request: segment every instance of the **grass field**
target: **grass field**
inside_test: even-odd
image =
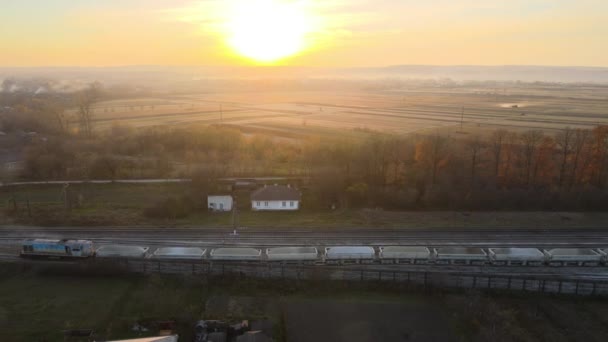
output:
[[[355,285],[335,282],[299,283],[236,279],[214,279],[207,281],[185,278],[138,277],[88,273],[70,276],[62,275],[54,268],[23,270],[12,264],[0,264],[0,325],[3,341],[63,341],[62,331],[66,329],[94,329],[100,338],[114,339],[141,336],[130,328],[136,323],[146,324],[164,320],[176,320],[180,340],[189,341],[192,336],[192,326],[198,319],[263,320],[269,323],[277,341],[361,342],[373,340],[386,341],[603,341],[608,333],[608,301],[595,298],[556,298],[532,295],[488,295],[476,292],[470,293],[421,292],[404,288],[380,287],[372,283]],[[142,335],[155,334],[153,330]]]
[[[210,124],[221,122],[239,127],[264,130],[282,135],[296,131],[306,135],[321,133],[325,130],[338,131],[357,129],[366,129],[404,134],[425,133],[439,129],[447,133],[466,132],[481,132],[501,128],[517,131],[536,129],[552,132],[568,126],[574,128],[591,128],[601,124],[608,124],[608,88],[599,86],[514,84],[510,88],[496,89],[487,86],[415,87],[396,90],[336,91],[233,92],[167,96],[158,98],[140,98],[98,103],[95,107],[95,119],[99,127],[107,127],[116,122],[135,127],[197,123]]]
[[[73,185],[69,188],[80,196],[82,205],[67,212],[62,198],[61,185],[43,185],[0,188],[0,224],[63,225],[88,226],[129,225],[219,227],[232,227],[232,213],[210,213],[206,211],[203,196],[194,192],[189,184],[172,183],[168,184],[120,184],[93,184]],[[608,213],[598,212],[577,213],[573,212],[482,212],[426,211],[396,212],[368,209],[314,210],[306,207],[307,196],[304,196],[303,209],[297,212],[255,212],[244,209],[239,211],[238,222],[240,227],[310,227],[314,228],[383,227],[417,228],[426,227],[541,227],[545,228],[594,227],[604,227],[608,219]],[[180,197],[185,196],[196,206],[187,217],[178,219],[152,219],[144,216],[144,210],[169,197]],[[15,214],[11,201],[14,197],[19,208]],[[30,207],[29,213],[27,207],[28,200]]]

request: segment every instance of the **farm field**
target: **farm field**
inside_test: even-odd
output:
[[[188,341],[192,338],[194,322],[200,319],[218,319],[236,321],[247,319],[264,321],[277,342],[292,341],[309,341],[330,342],[379,340],[384,341],[580,341],[603,341],[608,331],[606,317],[608,301],[596,298],[573,298],[526,295],[491,294],[435,291],[427,294],[414,289],[366,284],[291,282],[230,278],[205,280],[189,278],[150,276],[146,277],[117,275],[84,269],[67,275],[64,267],[46,266],[24,269],[13,264],[0,264],[0,327],[5,341],[63,341],[62,331],[68,329],[95,329],[98,338],[117,339],[149,336],[155,334],[153,322],[174,319],[181,339]],[[151,331],[140,333],[130,329],[137,323],[151,327]]]
[[[313,134],[318,130],[340,131],[358,129],[388,132],[399,134],[425,134],[438,130],[450,134],[466,132],[486,132],[501,128],[516,131],[533,129],[554,132],[565,127],[588,128],[608,124],[608,87],[596,86],[554,86],[514,85],[510,88],[496,89],[470,86],[405,88],[397,90],[338,91],[231,92],[182,95],[110,101],[96,104],[94,108],[96,122],[99,127],[108,127],[115,123],[136,127],[163,125],[179,125],[192,123],[213,124],[222,123],[244,128],[257,129],[284,135],[292,132]]]

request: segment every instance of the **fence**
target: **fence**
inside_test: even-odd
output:
[[[322,266],[316,266],[246,263],[210,263],[179,261],[135,260],[102,260],[98,259],[92,263],[98,264],[109,263],[120,265],[125,271],[147,274],[176,274],[209,277],[235,275],[247,277],[267,279],[302,280],[331,280],[357,282],[372,281],[384,283],[404,284],[429,288],[433,287],[475,289],[521,291],[558,294],[608,296],[608,281],[585,278],[575,278],[560,276],[517,275],[500,275],[484,273],[431,271],[427,270],[376,270],[370,267]]]

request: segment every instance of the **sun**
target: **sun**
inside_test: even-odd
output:
[[[312,29],[312,20],[303,7],[296,2],[292,2],[273,0],[248,0],[234,6],[228,22],[227,33],[227,43],[237,54],[260,63],[272,63],[297,54],[306,48],[306,36]]]

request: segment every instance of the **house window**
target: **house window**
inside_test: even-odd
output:
[[[265,206],[268,207],[268,201],[265,201]]]
[[[282,203],[282,207],[286,207],[286,203],[284,200]]]
[[[294,207],[294,202],[292,201],[290,201],[290,207]]]
[[[257,207],[261,206],[260,205],[260,201],[257,201],[256,204]]]

